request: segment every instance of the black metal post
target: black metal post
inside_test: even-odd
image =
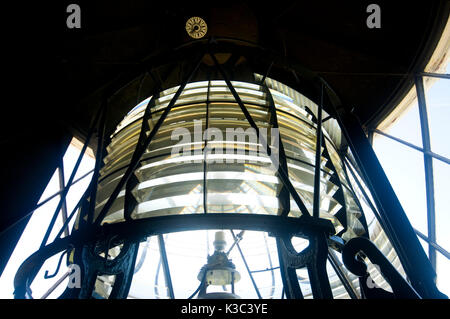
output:
[[[59,183],[60,189],[64,189],[65,185],[64,172],[64,168],[63,161],[62,158],[59,164],[58,171]],[[64,200],[61,207],[61,212],[63,224],[65,224],[65,223],[67,219],[67,204],[65,198]],[[67,236],[69,235],[69,231],[68,227],[65,227],[64,230],[65,235]]]
[[[304,297],[299,284],[296,269],[292,267],[289,267],[289,255],[286,250],[285,245],[286,239],[281,237],[276,237],[277,248],[279,260],[281,278],[283,283],[283,290],[281,299],[283,299],[285,294],[286,299],[304,299]]]
[[[311,247],[314,256],[308,263],[307,267],[308,271],[309,279],[311,283],[311,288],[314,298],[325,299],[333,299],[332,291],[331,288],[326,267],[326,263],[328,256],[328,247],[327,240],[328,234],[324,233],[317,233],[309,238],[310,243],[309,247]]]
[[[168,288],[169,297],[172,299],[175,299],[172,282],[171,279],[170,271],[165,246],[164,240],[162,235],[158,235],[158,240],[161,257],[161,259],[163,270],[165,281]]]
[[[281,216],[287,216],[290,211],[290,200],[289,191],[282,181],[280,182],[281,187],[277,195],[281,208]],[[266,93],[269,106],[269,122],[272,128],[279,129],[276,107],[271,93],[268,87],[263,82],[263,87]],[[280,170],[284,170],[288,174],[288,168],[287,163],[286,156],[283,143],[281,138],[280,133],[278,133],[279,145],[279,150],[278,159],[279,163],[277,171],[277,176],[281,181],[280,174],[281,174]]]
[[[368,133],[368,138],[369,142],[373,147],[373,140],[374,134],[373,130],[369,130]]]
[[[206,135],[204,139],[203,156],[204,154],[203,161],[203,204],[204,212],[206,215],[207,211],[207,159],[208,143],[208,139]],[[205,132],[207,132],[209,127],[209,103],[210,87],[211,85],[210,80],[208,75],[208,87],[207,91],[206,110],[205,121],[206,119],[205,128]]]
[[[210,53],[215,65],[224,79],[233,96],[240,107],[251,127],[255,130],[257,137],[262,144],[266,145],[266,149],[267,153],[276,167],[277,165],[279,169],[279,176],[284,185],[288,188],[289,192],[298,206],[302,214],[306,218],[312,217],[296,191],[290,180],[288,175],[278,163],[278,159],[275,158],[271,152],[268,144],[264,137],[260,136],[258,128],[251,115],[243,103],[226,74],[218,62],[214,54]]]
[[[391,241],[398,254],[404,268],[414,287],[423,298],[444,298],[443,294],[439,292],[435,284],[435,280],[436,274],[427,257],[404,211],[367,138],[357,118],[352,114],[348,112],[344,112],[340,113],[336,112],[337,119],[359,167],[375,201],[387,229],[392,236]]]
[[[322,138],[322,115],[323,93],[323,85],[322,83],[321,90],[320,103],[318,106],[317,116],[316,141],[315,168],[314,179],[313,208],[313,216],[318,218],[320,214],[320,177],[321,173],[320,169],[321,165],[321,160]]]
[[[435,211],[434,188],[433,166],[432,157],[428,154],[424,152],[424,160],[425,176],[426,190],[427,212],[428,236],[431,242],[436,242]],[[431,152],[430,132],[429,128],[425,95],[422,76],[415,76],[415,83],[417,94],[421,128],[423,148],[427,152]],[[436,271],[436,250],[429,244],[429,258],[432,266]]]

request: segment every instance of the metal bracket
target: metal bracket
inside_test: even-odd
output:
[[[92,294],[94,290],[96,280],[98,275],[114,275],[116,276],[113,288],[109,296],[109,299],[123,299],[127,297],[134,271],[134,267],[139,246],[139,243],[125,241],[118,256],[111,260],[98,255],[98,248],[96,244],[88,244],[83,246],[81,250],[82,272],[82,282],[78,297],[81,299],[87,299],[92,298]],[[108,248],[105,248],[105,256],[107,253]]]
[[[323,299],[332,299],[333,297],[326,269],[326,264],[328,253],[327,236],[323,233],[316,233],[308,237],[309,242],[309,246],[299,253],[296,252],[291,242],[291,237],[278,237],[276,238],[280,263],[280,269],[287,299],[303,299],[303,295],[301,291],[296,272],[296,269],[307,267],[309,277],[314,298]]]

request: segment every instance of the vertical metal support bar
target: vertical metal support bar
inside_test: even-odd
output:
[[[214,62],[217,69],[222,76],[231,92],[234,98],[240,107],[243,113],[250,125],[255,131],[258,139],[260,143],[266,146],[266,150],[272,162],[275,166],[279,167],[279,174],[280,178],[289,191],[294,200],[302,213],[302,218],[310,218],[311,216],[309,212],[296,191],[290,180],[288,175],[279,164],[279,160],[271,153],[269,145],[262,135],[260,135],[258,128],[251,115],[246,108],[225,72],[218,62],[214,54],[210,53],[209,54]]]
[[[328,235],[324,233],[316,233],[310,240],[310,244],[312,246],[314,257],[308,262],[307,267],[312,292],[315,299],[333,299],[333,296],[330,284],[326,267],[326,263],[328,255],[328,248],[327,239]]]
[[[230,230],[234,240],[235,240],[236,244],[247,271],[249,275],[253,285],[256,293],[259,299],[262,299],[262,297],[254,279],[251,271],[250,270],[244,255],[241,249],[233,230]]]
[[[59,181],[59,186],[61,190],[64,189],[65,186],[64,171],[63,159],[61,159],[58,169]],[[61,211],[63,224],[66,224],[67,218],[67,206],[65,198],[64,200],[61,207]],[[65,226],[64,231],[65,236],[68,236],[69,234],[69,230],[67,226],[66,228]]]
[[[417,237],[385,173],[358,120],[355,115],[348,112],[336,112],[338,122],[350,147],[356,162],[361,171],[362,176],[370,190],[380,214],[389,232],[392,236],[391,241],[399,256],[401,262],[413,286],[423,298],[442,298],[443,296],[436,287],[435,280],[436,274]]]
[[[280,269],[280,273],[283,285],[283,290],[281,300],[285,295],[286,299],[304,299],[303,293],[302,293],[297,274],[294,268],[290,267],[288,258],[286,250],[286,242],[289,241],[290,243],[290,239],[285,238],[281,237],[276,237],[276,241],[279,261]]]
[[[203,155],[204,153],[203,162],[203,172],[204,170],[203,179],[203,205],[205,215],[207,212],[207,164],[208,138],[207,133],[204,138],[204,142]],[[206,108],[206,112],[205,121],[206,119],[205,128],[205,132],[208,132],[209,124],[209,101],[210,89],[211,83],[208,76],[208,86],[207,93]]]
[[[278,184],[282,186],[278,193],[278,199],[280,203],[282,210],[280,216],[287,216],[290,211],[290,198],[289,191],[282,181],[281,183]],[[267,99],[269,104],[269,122],[272,128],[279,129],[276,109],[274,100],[272,95],[268,87],[263,83],[263,87],[267,95]],[[278,178],[281,180],[280,174],[280,170],[284,170],[288,175],[288,169],[286,157],[283,143],[281,137],[280,132],[278,132],[279,143],[279,148],[278,152],[279,162],[277,173]]]
[[[424,154],[424,163],[425,173],[426,191],[427,213],[428,237],[432,242],[436,242],[435,211],[434,186],[433,167],[432,157],[426,152],[431,152],[431,146],[429,124],[428,119],[426,102],[422,76],[415,76],[415,83],[417,94],[420,119],[421,130],[423,147],[425,151]],[[429,259],[434,269],[436,270],[436,250],[429,244]]]
[[[323,93],[323,83],[321,86],[321,90],[320,105],[318,105],[317,119],[316,140],[316,144],[315,167],[314,181],[313,208],[313,216],[318,218],[320,213],[320,178],[321,172],[320,168],[321,164],[322,135],[322,115]]]
[[[373,142],[374,132],[373,130],[369,130],[368,133],[368,138],[369,142],[373,147]]]
[[[158,240],[161,257],[162,265],[166,284],[168,288],[169,297],[172,299],[175,299],[172,282],[171,279],[170,271],[165,246],[164,240],[162,235],[158,235]]]

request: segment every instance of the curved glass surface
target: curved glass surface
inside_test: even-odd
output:
[[[168,215],[230,213],[280,215],[283,210],[281,195],[283,184],[276,174],[278,166],[271,160],[224,81],[201,81],[187,84],[144,153],[135,172],[134,184],[128,195],[135,200],[130,218],[137,219]],[[318,106],[306,97],[277,81],[267,78],[263,86],[252,83],[231,82],[273,152],[277,153],[279,163],[285,161],[290,181],[311,215],[313,203],[316,145],[316,125],[313,114],[317,112]],[[336,234],[346,241],[356,236],[369,236],[399,270],[401,265],[391,244],[365,201],[340,153],[341,133],[336,121],[330,118],[322,127],[324,139],[322,145],[320,166],[320,217],[330,220],[334,226]],[[145,108],[151,103],[147,137],[179,88],[175,87],[163,91],[155,98],[149,97],[133,108],[119,124],[111,138],[100,174],[95,213],[96,218],[127,169],[139,139]],[[254,274],[269,286],[263,293],[265,298],[281,298],[282,292],[275,241],[263,232],[256,235],[245,235],[242,246],[249,242],[260,243],[251,249],[247,249],[246,257],[254,269],[275,269]],[[204,247],[209,231],[172,233],[165,236],[168,260],[179,260],[181,256],[195,260],[195,269],[199,269],[205,262],[209,248]],[[140,298],[164,298],[168,296],[159,261],[153,258],[150,272],[154,274],[154,291],[130,290],[130,296]],[[102,223],[123,222],[126,191],[124,186]],[[332,266],[328,263],[327,267],[334,298],[346,298],[350,297]],[[312,297],[305,268],[297,271],[305,299]],[[158,250],[157,239],[142,243],[138,259]],[[358,279],[344,268],[338,252],[335,259],[359,295]],[[114,278],[99,278],[97,293],[107,297],[105,285],[111,287]],[[300,217],[302,212],[290,195],[288,217]],[[195,290],[196,273],[192,282],[180,296],[180,289],[176,288],[179,297],[186,298],[191,290]],[[387,282],[371,268],[375,280],[381,287],[389,289]],[[186,270],[177,261],[172,266],[173,277]],[[274,102],[278,128],[271,117],[270,101]],[[171,248],[179,244],[192,247],[181,252]],[[303,247],[306,240],[297,237],[295,247]],[[255,74],[255,82],[259,83],[262,77]],[[280,142],[285,153],[280,152]],[[246,268],[238,268],[242,274]],[[194,257],[185,257],[194,252]],[[249,293],[248,298],[257,297]],[[263,257],[264,263],[257,262]]]
[[[283,183],[275,176],[276,168],[223,80],[188,83],[142,157],[135,174],[139,182],[132,191],[137,204],[132,213],[132,218],[144,218],[171,214],[220,213],[279,214],[281,210],[278,195]],[[272,149],[277,148],[279,143],[273,135],[279,134],[283,145],[290,179],[311,215],[313,203],[316,124],[306,109],[314,110],[318,107],[307,98],[274,80],[268,79],[266,83],[274,100],[278,121],[278,132],[270,123],[270,112],[268,95],[263,87],[252,83],[231,82]],[[118,126],[108,147],[101,174],[96,203],[96,217],[124,173],[136,147],[142,125],[143,113],[152,98],[148,98],[132,109]],[[342,185],[347,186],[335,144],[324,127],[327,155],[321,157],[321,199],[320,216],[331,220],[339,233],[344,228],[336,215],[346,205],[337,200],[335,194]],[[174,87],[161,92],[152,105],[148,127],[152,129],[178,88]],[[123,221],[125,189],[123,188],[103,222]],[[303,214],[291,197],[289,216],[297,217]],[[350,205],[346,211],[357,216],[361,213]],[[344,192],[344,197],[348,203],[352,202],[350,192]],[[336,182],[332,175],[337,173],[340,181]]]

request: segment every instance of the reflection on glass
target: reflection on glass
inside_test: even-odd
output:
[[[224,81],[203,81],[188,84],[171,110],[142,157],[139,165],[134,174],[138,181],[131,192],[137,203],[132,212],[132,218],[143,218],[170,214],[215,213],[278,214],[281,208],[277,195],[283,186],[277,175],[277,168],[265,152],[265,147],[251,127]],[[311,215],[314,189],[316,126],[309,112],[317,112],[317,105],[306,97],[274,80],[268,78],[266,82],[276,107],[280,137],[284,147],[289,176],[292,184]],[[131,110],[111,137],[101,174],[96,206],[96,217],[123,175],[133,155],[140,133],[145,108],[150,104],[150,116],[147,123],[151,130],[173,97],[178,87],[166,89],[154,98],[147,98]],[[320,217],[331,220],[338,234],[345,227],[335,216],[338,212],[347,211],[347,237],[359,236],[364,230],[359,219],[361,214],[351,192],[345,189],[348,185],[335,141],[338,134],[334,125],[324,126],[325,145],[322,149],[320,186]],[[272,135],[267,91],[261,85],[234,81],[233,85],[268,143],[274,142],[267,134]],[[125,190],[124,186],[103,222],[117,222],[123,220]],[[298,218],[302,214],[292,197],[289,216]],[[344,203],[339,199],[340,193],[344,195]],[[339,180],[332,178],[336,173]]]
[[[268,78],[265,83],[273,97],[278,119],[278,132],[273,131],[268,94],[265,88],[254,83],[232,82],[241,99],[260,130],[257,136],[224,81],[206,81],[189,83],[174,105],[142,156],[132,179],[136,182],[127,190],[123,188],[102,222],[115,223],[124,221],[125,196],[132,196],[136,203],[131,209],[131,218],[138,219],[169,215],[226,213],[278,215],[282,212],[280,191],[284,186],[278,175],[278,166],[272,162],[259,136],[263,136],[276,156],[280,156],[279,142],[272,138],[279,134],[286,157],[277,159],[286,162],[289,179],[310,215],[313,209],[316,144],[316,125],[311,114],[317,112],[318,106],[306,97],[274,80]],[[346,240],[356,236],[366,236],[362,211],[344,167],[340,152],[341,131],[334,120],[329,120],[323,127],[324,142],[321,149],[320,168],[320,201],[319,216],[332,222],[336,233]],[[96,201],[95,218],[99,214],[129,165],[139,139],[145,109],[150,104],[148,126],[151,131],[177,91],[178,87],[165,90],[153,98],[147,98],[132,109],[120,123],[111,138],[101,171]],[[171,278],[175,286],[182,283],[183,287],[174,287],[176,298],[186,298],[197,288],[196,276],[207,255],[212,253],[206,237],[210,236],[210,230],[165,235],[169,264],[174,267],[173,276],[185,276],[183,280]],[[275,240],[265,233],[248,234],[240,244],[250,268],[255,270],[254,277],[258,284],[259,293],[266,298],[281,298],[282,290]],[[138,298],[168,298],[168,292],[162,271],[157,238],[152,237],[141,245],[138,258],[141,269],[146,269],[153,279],[134,280],[130,296]],[[394,261],[396,254],[392,247],[386,245],[387,239],[381,229],[371,226],[377,242],[385,253]],[[338,298],[349,298],[334,270],[328,269],[333,293]],[[239,284],[252,286],[249,276],[244,276],[246,270],[241,256],[235,248],[231,255],[242,276]],[[307,271],[299,269],[299,282],[306,298],[312,297]],[[303,214],[290,194],[290,209],[287,216],[297,218]],[[243,294],[238,292],[241,297],[256,298],[258,292],[249,290]],[[304,249],[306,240],[299,238],[293,247]],[[180,249],[189,243],[183,255]],[[134,277],[140,278],[140,269]]]

